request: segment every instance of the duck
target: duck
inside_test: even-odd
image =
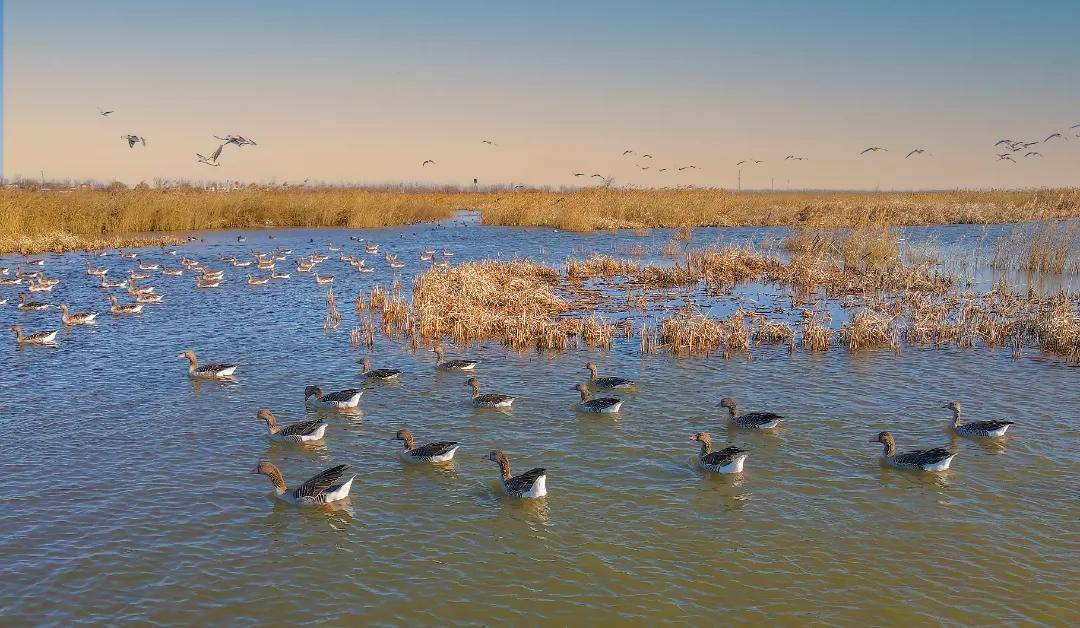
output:
[[[585,369],[589,371],[591,375],[589,383],[596,388],[602,390],[627,389],[635,387],[635,381],[618,377],[597,377],[597,369],[596,364],[590,361],[585,365]]]
[[[61,320],[65,326],[85,325],[92,323],[95,319],[98,313],[90,312],[81,312],[69,313],[69,307],[65,304],[60,304]]]
[[[397,379],[402,372],[397,369],[378,369],[372,370],[370,367],[370,360],[365,357],[359,361],[363,367],[363,371],[361,375],[368,380],[379,381],[392,381]]]
[[[33,301],[27,301],[27,293],[20,293],[20,302],[17,309],[28,311],[45,311],[51,306],[45,303]]]
[[[344,499],[348,497],[355,474],[344,482],[340,481],[348,469],[348,465],[340,465],[326,469],[308,480],[292,491],[288,490],[280,470],[270,462],[262,461],[250,472],[268,476],[273,484],[275,492],[278,498],[290,504],[304,506],[323,505]]]
[[[735,427],[754,429],[770,429],[775,428],[784,417],[778,414],[770,412],[752,412],[741,416],[733,399],[729,397],[726,397],[721,400],[720,405],[728,410],[729,420]]]
[[[882,431],[874,438],[869,441],[883,444],[882,460],[895,467],[905,469],[915,469],[933,472],[943,471],[949,469],[952,459],[957,455],[944,448],[936,448],[925,450],[915,450],[897,454],[893,435],[887,431]]]
[[[506,394],[494,393],[480,394],[479,381],[476,377],[471,377],[466,381],[465,385],[471,387],[472,403],[474,407],[481,408],[510,408],[515,398]]]
[[[268,283],[270,279],[266,277],[255,277],[249,273],[247,276],[247,285],[264,285]]]
[[[460,444],[453,441],[442,441],[427,444],[414,448],[414,441],[412,433],[406,429],[400,429],[392,440],[403,441],[403,448],[400,455],[403,460],[415,463],[438,463],[451,461]]]
[[[952,401],[942,407],[953,411],[953,421],[950,427],[957,435],[972,438],[998,438],[1004,436],[1010,426],[1016,424],[1011,421],[994,420],[978,421],[961,424],[961,408],[959,402]]]
[[[516,476],[512,476],[510,463],[503,450],[492,450],[484,459],[498,464],[500,468],[500,483],[505,493],[512,497],[525,499],[530,498],[539,498],[547,495],[546,482],[546,468],[535,468]]]
[[[142,303],[126,304],[119,304],[116,297],[113,295],[109,295],[105,298],[110,302],[110,312],[115,315],[135,315],[140,313],[144,307]]]
[[[324,420],[318,419],[301,422],[281,427],[277,423],[275,417],[269,409],[261,408],[255,413],[254,418],[264,420],[269,430],[269,439],[274,442],[311,442],[323,439],[327,426]]]
[[[208,364],[200,366],[197,358],[193,350],[187,349],[182,352],[178,357],[187,359],[189,363],[188,371],[190,376],[202,378],[220,378],[231,377],[234,373],[236,369],[236,365],[225,363]]]
[[[699,432],[690,436],[689,441],[701,443],[701,449],[697,459],[698,465],[703,469],[711,472],[728,474],[739,473],[743,472],[744,464],[749,452],[734,446],[730,446],[718,451],[713,452],[711,435],[704,432]]]
[[[349,389],[331,393],[324,395],[321,389],[317,386],[309,385],[304,389],[305,403],[310,406],[317,408],[327,408],[344,409],[357,407],[359,400],[363,393],[361,389]]]
[[[333,276],[322,276],[316,271],[313,275],[317,285],[322,285],[331,284],[335,281]]]
[[[446,360],[444,349],[437,343],[431,351],[437,355],[437,361],[436,368],[443,370],[447,370],[470,371],[474,370],[479,361],[468,359]]]
[[[16,324],[10,326],[10,330],[16,334],[16,344],[44,345],[55,344],[55,339],[58,332],[54,330],[50,331],[38,332],[27,335],[24,334],[23,329],[21,325]]]
[[[583,384],[578,384],[570,389],[579,392],[581,397],[579,406],[582,411],[593,413],[618,413],[623,401],[616,398],[600,398],[590,399],[588,388]]]

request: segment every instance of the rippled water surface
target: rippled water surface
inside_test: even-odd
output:
[[[322,331],[325,289],[304,275],[258,288],[243,283],[243,270],[229,268],[222,288],[196,292],[189,277],[153,277],[166,301],[133,318],[114,318],[82,270],[85,259],[119,273],[137,262],[84,255],[46,256],[45,271],[63,282],[35,299],[103,312],[96,326],[59,332],[58,347],[17,349],[9,339],[0,351],[0,478],[0,624],[142,621],[222,624],[383,622],[580,623],[596,620],[638,622],[717,615],[742,622],[955,623],[1078,623],[1080,369],[1032,351],[1015,360],[1005,351],[905,348],[904,352],[834,350],[819,354],[756,347],[753,359],[640,357],[636,340],[616,341],[610,352],[575,350],[559,355],[516,354],[497,344],[448,348],[449,357],[477,357],[483,389],[517,395],[512,413],[473,410],[461,374],[434,372],[432,353],[378,336],[374,351],[351,348],[347,337],[357,318],[351,302],[357,291],[392,277],[381,255],[369,257],[379,272],[361,275],[334,258],[319,267],[334,276],[345,321],[336,332]],[[425,246],[450,247],[457,262],[475,258],[526,256],[556,264],[568,257],[640,242],[653,254],[671,232],[572,234],[451,223],[372,231],[284,231],[251,233],[242,245],[231,233],[213,233],[179,252],[220,267],[217,255],[287,247],[297,256],[333,242],[362,255],[352,235],[380,244],[408,263],[399,273],[406,291]],[[329,414],[325,443],[306,447],[270,444],[252,413],[269,406],[284,424],[306,418],[302,390],[307,383],[333,390],[355,386],[361,356],[405,372],[400,382],[367,389],[357,415]],[[261,458],[276,463],[292,486],[333,464],[349,463],[358,474],[350,499],[334,509],[298,509],[273,499],[267,478],[248,473]],[[618,419],[579,414],[571,385],[583,380],[585,361],[596,360],[602,372],[639,380]],[[938,475],[905,473],[880,466],[878,445],[866,442],[883,428],[895,432],[900,449],[949,445],[960,451],[950,471]],[[693,469],[689,434],[701,430],[751,451],[744,475],[707,477]],[[494,446],[505,449],[516,471],[547,467],[549,496],[533,502],[513,502],[498,493],[497,468],[479,458]],[[993,445],[949,438],[944,402],[960,400],[970,418],[1007,418],[1018,422],[1008,439]],[[407,467],[389,438],[406,426],[420,441],[457,440],[463,444],[452,467]],[[729,430],[716,403],[727,394],[745,410],[773,410],[786,416],[777,434]],[[945,227],[906,234],[965,258],[985,236],[973,228]],[[192,382],[178,353],[190,346],[205,360],[239,363],[235,383]],[[57,328],[58,312],[22,313],[14,308],[19,288],[0,287],[0,320],[36,330]],[[694,243],[767,237],[768,231],[702,229]],[[148,248],[138,258],[177,266],[177,257]],[[980,286],[993,279],[973,270],[969,279]],[[1075,290],[1075,277],[1055,279]]]

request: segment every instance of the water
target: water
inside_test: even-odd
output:
[[[472,409],[460,374],[434,372],[432,354],[378,337],[371,353],[348,346],[356,290],[390,278],[380,251],[376,273],[359,275],[334,258],[319,267],[334,276],[345,323],[335,332],[322,331],[325,289],[305,276],[252,288],[230,267],[223,288],[196,292],[189,277],[154,277],[166,301],[131,319],[101,315],[99,325],[60,332],[58,348],[1,349],[0,442],[0,614],[5,624],[138,621],[244,625],[272,623],[520,623],[651,622],[726,613],[742,622],[957,623],[1077,623],[1080,446],[1080,369],[1031,351],[1016,361],[1005,351],[906,348],[899,356],[886,351],[808,353],[758,347],[753,359],[639,357],[636,341],[617,341],[609,352],[577,350],[558,355],[516,354],[495,343],[465,348],[448,346],[448,357],[475,356],[484,390],[517,395],[512,414]],[[457,253],[452,260],[525,255],[556,264],[572,253],[609,252],[615,243],[644,243],[652,252],[672,234],[658,230],[645,237],[480,227],[454,223],[374,231],[256,232],[240,245],[230,233],[214,233],[180,252],[200,260],[278,246],[294,249],[294,257],[332,240],[356,254],[348,235],[364,237],[400,254],[407,288],[420,248],[445,245]],[[373,386],[361,399],[362,415],[331,415],[324,445],[301,447],[270,444],[252,413],[265,405],[284,423],[304,419],[302,390],[307,383],[334,390],[354,386],[361,356],[405,372],[399,384]],[[346,462],[359,474],[350,499],[334,509],[298,509],[273,499],[267,478],[248,473],[261,458],[275,462],[293,487],[323,468]],[[106,312],[106,303],[82,272],[85,258],[119,271],[136,263],[78,255],[47,256],[45,270],[64,282],[36,299]],[[602,373],[639,379],[619,418],[577,414],[571,385],[583,380],[586,360],[597,361]],[[883,428],[895,432],[900,449],[954,445],[960,452],[951,471],[936,476],[898,472],[878,464],[879,445],[866,442]],[[701,430],[751,451],[743,476],[706,476],[692,469],[691,433]],[[479,459],[494,447],[504,448],[517,472],[547,466],[549,496],[536,502],[514,502],[498,494],[497,468]],[[959,399],[969,418],[1008,418],[1018,422],[1006,441],[987,445],[949,438],[944,402]],[[455,439],[463,444],[452,467],[405,466],[391,437],[404,426],[421,442]],[[745,410],[774,410],[788,417],[776,435],[728,430],[717,402],[727,394]],[[205,360],[239,363],[236,383],[192,382],[178,353],[190,346]],[[960,238],[979,239],[972,228],[946,227],[906,235],[946,250]],[[34,331],[57,326],[57,312],[23,314],[9,304],[0,317]],[[694,242],[774,237],[775,230],[698,230]],[[178,259],[152,248],[139,257],[175,266]],[[992,281],[982,269],[971,276],[980,286]],[[17,289],[0,287],[0,298],[17,298]]]

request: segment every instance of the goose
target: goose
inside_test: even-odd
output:
[[[365,245],[365,254],[377,254],[379,249],[379,245]]]
[[[437,361],[436,368],[442,370],[473,371],[479,361],[467,359],[446,360],[444,350],[438,343],[431,351],[437,355]]]
[[[24,255],[24,263],[29,266],[44,266],[44,259],[36,258],[26,258]]]
[[[392,440],[403,441],[403,448],[400,453],[402,459],[409,462],[420,463],[438,463],[451,461],[459,446],[457,442],[449,441],[443,441],[426,444],[415,448],[413,436],[408,429],[400,429]]]
[[[153,292],[141,292],[136,295],[136,304],[152,304],[161,303],[163,299],[162,295],[151,293]]]
[[[115,281],[108,281],[102,275],[99,279],[99,284],[102,289],[120,289],[127,288],[129,283],[127,280]]]
[[[407,265],[403,262],[397,261],[392,261],[390,262],[389,262],[388,266],[393,269],[398,269],[403,268]]]
[[[65,326],[83,325],[92,323],[98,314],[93,312],[78,312],[69,314],[69,310],[66,304],[60,304],[61,320]]]
[[[51,305],[41,302],[31,301],[27,301],[27,293],[20,293],[20,302],[17,309],[28,311],[46,311]]]
[[[321,285],[330,284],[334,282],[334,276],[320,276],[318,272],[313,273],[314,278],[317,285]]]
[[[942,407],[953,411],[953,421],[951,425],[952,430],[959,436],[978,438],[995,438],[1004,436],[1010,426],[1016,424],[1011,421],[994,420],[978,421],[961,424],[961,408],[959,402],[953,401]]]
[[[133,260],[137,259],[137,254],[135,253],[120,253],[119,256],[121,259],[128,260]]]
[[[602,398],[590,399],[588,388],[583,384],[577,384],[572,390],[579,392],[581,397],[579,406],[582,411],[593,413],[618,413],[623,401],[615,398]]]
[[[313,268],[315,264],[309,263],[305,263],[298,260],[297,263],[297,271],[307,273],[305,272],[310,272]]]
[[[0,279],[0,285],[6,286],[10,286],[19,285],[22,283],[22,279],[18,277],[12,277],[10,278]]]
[[[150,263],[140,262],[138,265],[139,270],[146,271],[150,271],[159,270],[160,265],[156,263]]]
[[[449,257],[454,256],[454,252],[449,249],[443,249],[442,254],[445,257]]]
[[[33,333],[29,335],[24,335],[23,328],[19,325],[15,324],[10,326],[10,330],[16,334],[16,343],[21,345],[25,344],[42,345],[55,344],[55,340],[57,332],[56,330]]]
[[[355,474],[345,481],[340,482],[345,473],[350,468],[346,465],[339,465],[325,470],[305,482],[294,490],[288,490],[281,473],[277,467],[270,462],[262,461],[251,472],[268,476],[273,483],[275,492],[278,498],[290,504],[304,506],[322,505],[341,500],[348,497]]]
[[[239,268],[247,268],[252,265],[252,261],[249,260],[241,261],[234,258],[231,263],[234,267]]]
[[[310,406],[316,408],[323,408],[344,409],[357,407],[359,400],[363,393],[361,389],[349,389],[331,393],[324,395],[321,388],[309,384],[304,391],[305,399],[305,403]]]
[[[196,277],[196,287],[201,289],[206,288],[216,288],[220,286],[222,281],[223,280],[219,278],[215,279],[209,279],[202,277]]]
[[[35,283],[31,282],[27,284],[27,289],[31,292],[50,292],[54,289],[52,285],[43,284],[39,282]]]
[[[949,469],[952,459],[957,455],[943,448],[936,448],[925,450],[914,450],[897,455],[893,436],[890,432],[882,431],[874,438],[869,441],[883,444],[882,460],[895,467],[906,469],[916,469],[934,472]]]
[[[225,363],[208,364],[200,366],[193,350],[187,349],[182,352],[178,357],[187,359],[189,362],[188,372],[190,376],[202,378],[220,378],[231,377],[234,373],[236,369],[236,365]]]
[[[130,281],[135,281],[148,279],[149,275],[142,273],[137,273],[133,270],[129,270],[128,276]]]
[[[597,377],[597,366],[591,361],[585,365],[585,369],[591,373],[590,384],[596,388],[601,390],[624,389],[635,388],[635,381],[618,377]]]
[[[270,279],[266,277],[255,277],[249,273],[247,276],[247,285],[263,285],[268,283]]]
[[[269,439],[274,442],[310,442],[323,439],[327,426],[324,420],[318,419],[296,423],[282,427],[278,425],[274,416],[269,409],[261,408],[255,413],[254,418],[264,420],[269,430]]]
[[[53,287],[59,285],[60,281],[58,278],[50,278],[46,277],[43,273],[39,273],[38,278],[38,283],[43,286],[48,286]]]
[[[535,468],[516,476],[511,475],[510,461],[502,450],[492,450],[484,459],[498,464],[500,468],[500,484],[507,495],[518,498],[538,498],[546,495],[546,468]]]
[[[476,377],[470,377],[464,384],[471,388],[472,403],[474,407],[481,408],[510,408],[515,398],[506,394],[494,393],[480,394],[479,381]]]
[[[162,275],[167,276],[183,276],[183,269],[174,269],[163,267],[161,271]]]
[[[729,397],[725,397],[720,401],[720,406],[727,408],[730,422],[737,427],[755,429],[770,429],[775,428],[783,417],[778,414],[770,412],[754,412],[743,415],[740,414],[733,399]]]
[[[113,295],[108,295],[107,299],[110,303],[110,312],[115,315],[135,315],[141,313],[144,306],[140,303],[128,304],[119,304],[116,297]]]
[[[396,369],[378,369],[372,370],[370,367],[370,360],[364,357],[360,362],[364,369],[362,374],[367,380],[384,381],[389,381],[396,380],[402,372]]]
[[[271,279],[277,280],[288,279],[291,277],[291,273],[276,272],[271,273]]]
[[[7,305],[8,301],[8,299],[0,299],[0,307],[5,306]]]
[[[729,474],[742,472],[748,453],[744,450],[734,446],[730,446],[718,451],[713,452],[711,434],[699,432],[689,437],[690,442],[701,442],[701,449],[697,459],[698,466],[707,471]]]
[[[98,268],[94,267],[87,261],[85,263],[87,276],[105,276],[108,272],[108,268]]]

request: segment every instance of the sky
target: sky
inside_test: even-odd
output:
[[[892,2],[856,1],[486,2],[233,1],[10,0],[3,4],[3,176],[136,182],[166,179],[284,182],[472,184],[576,185],[587,181],[573,172],[611,176],[617,186],[739,185],[741,159],[763,161],[741,169],[742,188],[924,189],[1080,185],[1080,109],[1080,12],[1073,1]],[[1001,138],[1040,140],[1058,130],[1069,137],[1032,147],[1044,156],[998,162],[994,143]],[[226,147],[217,168],[197,163],[195,153],[211,153],[228,132],[251,137],[259,146]],[[144,135],[148,146],[129,149],[121,134]],[[869,145],[890,149],[860,157]],[[915,147],[928,153],[904,158]],[[102,118],[99,107],[116,111]]]

